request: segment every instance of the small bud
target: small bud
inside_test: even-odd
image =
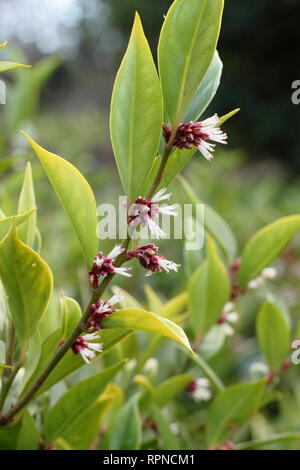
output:
[[[128,250],[127,255],[128,259],[137,258],[142,266],[147,270],[147,275],[150,275],[157,271],[160,272],[164,270],[168,272],[173,269],[176,273],[180,265],[168,260],[163,256],[158,254],[158,247],[153,244],[149,244],[137,248],[133,250]]]

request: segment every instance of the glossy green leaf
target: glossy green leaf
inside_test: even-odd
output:
[[[110,450],[139,450],[142,442],[142,426],[138,403],[139,401],[139,394],[137,393],[131,397],[116,416],[114,420],[113,427],[111,431],[111,435]]]
[[[4,217],[0,219],[0,239],[2,239],[6,235],[13,223],[17,226],[18,226],[26,221],[36,212],[36,209],[32,209],[27,212],[23,214],[16,215],[14,216]]]
[[[191,186],[185,178],[179,175],[177,178],[178,183],[189,203],[195,204],[204,204],[204,224],[205,228],[218,244],[229,260],[235,257],[237,249],[237,244],[236,239],[231,229],[225,220],[210,206],[205,202],[202,201],[194,191]]]
[[[123,309],[117,311],[113,314],[103,320],[102,325],[103,328],[121,328],[146,331],[162,335],[172,339],[189,349],[190,349],[189,341],[183,330],[176,324],[169,320],[144,310],[133,308]]]
[[[192,277],[189,284],[189,305],[192,323],[195,333],[200,334],[205,334],[217,321],[221,314],[225,303],[229,300],[230,290],[229,278],[223,263],[219,257],[214,243],[210,237],[207,241],[207,257],[195,272]]]
[[[20,195],[18,205],[18,215],[23,214],[31,210],[36,208],[36,203],[32,175],[32,171],[30,162],[28,162],[26,168],[23,183],[22,189]],[[21,225],[18,230],[18,235],[21,240],[29,246],[33,248],[37,230],[36,223],[36,211],[34,211]]]
[[[29,65],[19,64],[14,62],[2,61],[4,62],[0,62],[0,72],[5,72],[13,70],[20,68],[31,68],[31,66]]]
[[[183,119],[184,122],[191,121],[198,121],[213,99],[217,91],[219,86],[222,73],[223,65],[221,60],[217,51],[216,50],[211,63],[205,75],[198,88],[194,97],[191,105]]]
[[[158,50],[158,58],[164,103],[169,120],[173,124],[178,124],[189,109],[198,87],[208,70],[215,52],[220,29],[223,7],[223,0],[180,0],[176,0],[169,10],[164,22],[161,32]]]
[[[177,375],[168,379],[157,386],[153,395],[153,400],[156,405],[160,408],[164,407],[168,403],[173,400],[176,396],[184,390],[188,384],[193,378],[193,374],[180,374],[182,375]]]
[[[257,276],[273,259],[277,257],[293,237],[300,229],[300,215],[292,215],[278,219],[274,222],[264,227],[255,234],[246,245],[242,255],[242,261],[238,273],[238,280],[243,288],[249,281]]]
[[[82,315],[80,306],[76,300],[61,294],[60,301],[61,326],[62,338],[67,338],[79,321]]]
[[[112,96],[110,122],[111,139],[120,176],[126,194],[133,200],[137,197],[150,170],[157,152],[161,134],[162,118],[162,100],[159,80],[151,52],[144,34],[140,19],[137,13],[136,14],[132,32],[128,47],[116,78]]]
[[[84,412],[79,414],[74,420],[71,426],[66,430],[62,434],[63,439],[71,445],[72,449],[77,450],[87,450],[91,445],[99,433],[101,419],[112,402],[112,398],[108,396],[106,397],[102,395],[97,401],[87,408]]]
[[[47,307],[52,291],[53,280],[51,270],[36,252],[19,240],[14,225],[9,233],[0,243],[0,275],[5,289],[8,296],[8,302],[15,327],[19,338],[26,348],[30,337],[34,332],[36,327]]]
[[[31,145],[42,165],[64,209],[69,217],[75,231],[88,264],[90,264],[97,253],[98,245],[98,240],[96,232],[97,225],[96,204],[94,195],[88,183],[81,173],[70,163],[59,156],[49,152],[40,146],[24,133],[23,133]]]
[[[84,380],[75,385],[63,395],[49,412],[45,419],[44,432],[46,442],[50,442],[59,437],[64,435],[64,433],[72,427],[74,420],[79,418],[80,414],[84,413],[99,397],[108,383],[123,366],[125,362],[124,361],[116,365]]]
[[[206,420],[207,425],[205,433],[206,441],[210,448],[214,448],[224,442],[227,433],[233,424],[240,425],[244,424],[248,419],[259,407],[265,384],[265,381],[263,381],[233,385],[219,392],[209,407]]]
[[[257,335],[260,347],[272,372],[277,371],[289,354],[290,346],[290,334],[287,322],[283,314],[275,304],[271,302],[264,302],[258,314],[256,325]]]
[[[144,286],[144,290],[146,295],[147,301],[147,308],[151,311],[158,313],[160,313],[160,311],[163,305],[161,298],[159,296],[149,284],[145,284]]]
[[[17,442],[17,450],[37,450],[39,446],[39,434],[38,430],[37,425],[34,419],[29,413],[28,411],[25,411],[24,416],[23,416]]]

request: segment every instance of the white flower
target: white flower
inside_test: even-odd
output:
[[[153,238],[158,239],[166,236],[165,232],[158,225],[155,220],[159,214],[163,214],[173,216],[177,216],[176,205],[160,206],[156,204],[170,198],[171,194],[165,194],[167,188],[163,188],[156,193],[151,199],[145,199],[141,197],[137,198],[134,203],[130,208],[128,213],[130,222],[129,223],[129,227],[130,231],[134,230],[139,224],[143,227],[148,227]]]
[[[88,341],[92,341],[99,338],[98,333],[94,333],[90,334],[87,334],[83,337],[81,336],[76,339],[72,346],[72,351],[73,349],[74,354],[80,354],[83,360],[88,364],[92,359],[96,357],[96,352],[101,352],[102,350],[102,344],[96,343],[91,343]]]
[[[254,362],[250,365],[249,370],[249,372],[252,378],[257,379],[257,380],[268,376],[270,371],[267,365],[261,362]]]
[[[268,268],[264,268],[259,276],[252,280],[248,283],[248,288],[251,289],[255,289],[264,285],[265,281],[274,279],[277,275],[277,271],[275,268],[271,267],[266,267]]]
[[[198,402],[203,401],[209,401],[212,397],[212,392],[210,388],[210,383],[208,379],[204,378],[198,378],[190,383],[187,388],[187,392],[191,395],[194,400]]]
[[[231,310],[234,308],[234,304],[231,302],[227,302],[224,307],[223,310],[221,317],[218,322],[223,330],[226,336],[231,336],[234,334],[234,330],[231,324],[234,324],[238,322],[239,317],[237,313]]]
[[[213,153],[215,149],[215,144],[208,143],[208,140],[223,144],[227,144],[227,134],[222,132],[219,126],[221,121],[216,113],[215,115],[201,122],[201,131],[207,136],[205,140],[202,138],[198,146],[199,150],[205,158],[209,161],[211,161],[213,157]]]

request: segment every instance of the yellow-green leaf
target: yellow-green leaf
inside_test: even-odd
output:
[[[287,244],[300,229],[300,215],[292,215],[278,219],[274,222],[264,227],[255,234],[246,245],[242,255],[242,261],[238,273],[238,277],[241,287],[244,287],[249,281],[257,276],[273,259],[277,257]]]
[[[33,182],[32,175],[32,171],[30,162],[27,162],[26,168],[22,187],[19,199],[18,206],[18,214],[22,214],[26,212],[36,208],[36,203]],[[37,230],[36,223],[36,211],[34,211],[24,222],[18,229],[18,235],[21,240],[28,245],[33,248]]]
[[[290,344],[290,334],[287,322],[283,314],[275,304],[265,301],[259,312],[256,323],[257,335],[260,347],[272,372],[276,372],[280,367],[289,354]]]
[[[38,323],[47,307],[52,291],[52,286],[53,282],[51,270],[38,254],[20,240],[17,235],[15,226],[13,226],[7,235],[0,243],[0,276],[8,297],[8,302],[13,320],[19,339],[23,343],[23,347],[27,346],[29,338],[33,334]]]
[[[224,304],[229,300],[230,288],[229,278],[224,265],[217,252],[216,247],[212,239],[208,237],[207,246],[207,257],[195,272],[192,277],[189,286],[189,303],[192,322],[195,333],[200,334],[205,334],[216,322],[221,315]]]
[[[31,66],[30,65],[26,65],[13,62],[3,61],[5,62],[0,62],[0,72],[5,72],[20,68],[31,68]]]
[[[0,220],[0,239],[1,239],[6,235],[13,223],[17,226],[21,224],[33,215],[36,211],[36,209],[35,208],[30,210],[23,214],[16,215],[2,218]]]
[[[191,350],[188,338],[180,326],[165,318],[163,318],[150,312],[141,309],[131,308],[122,309],[115,312],[111,315],[103,320],[102,325],[103,328],[121,328],[146,331],[168,337],[176,341],[184,346],[188,349]]]
[[[97,254],[98,242],[96,231],[97,226],[96,203],[94,195],[88,183],[79,170],[66,160],[59,156],[47,151],[31,139],[30,137],[23,133],[31,145],[42,165],[64,209],[69,217],[75,231],[88,264],[91,264],[93,257]]]
[[[157,152],[161,134],[162,118],[162,99],[158,76],[149,46],[145,37],[140,19],[136,12],[135,19],[129,44],[116,78],[112,96],[110,122],[111,139],[120,176],[126,194],[133,200],[138,196],[144,182],[150,171]]]

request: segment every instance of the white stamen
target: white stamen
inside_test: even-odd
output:
[[[159,202],[163,200],[168,200],[170,198],[172,194],[171,193],[167,194],[163,194],[166,192],[167,188],[164,188],[160,190],[151,198],[151,202],[155,203]]]
[[[126,277],[130,277],[132,276],[128,271],[132,268],[130,267],[115,267],[114,270],[115,273],[122,275]]]
[[[122,245],[116,245],[106,257],[110,259],[113,259],[121,254],[124,250],[125,249],[120,246]]]

